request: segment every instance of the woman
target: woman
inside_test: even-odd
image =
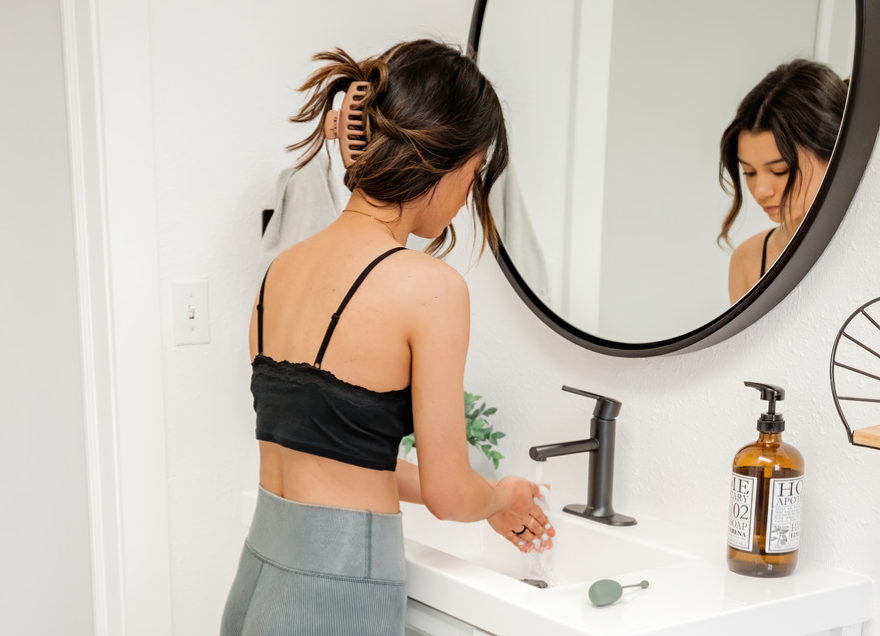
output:
[[[752,236],[736,248],[731,257],[729,271],[729,297],[732,304],[742,297],[774,263],[788,244],[810,207],[823,178],[838,135],[847,95],[847,83],[822,63],[797,59],[774,69],[743,99],[733,120],[722,135],[719,181],[726,192],[733,195],[733,202],[717,239],[730,245],[728,234],[742,206],[743,197],[739,174],[741,168],[750,193],[776,227]]]
[[[498,97],[472,60],[450,47],[427,39],[398,45],[379,56],[358,63],[341,50],[314,56],[325,64],[301,88],[311,96],[292,122],[320,121],[311,136],[290,149],[308,148],[300,166],[312,160],[334,128],[333,96],[342,91],[355,118],[336,124],[347,169],[344,181],[353,194],[338,220],[314,236],[286,250],[270,265],[253,311],[250,340],[260,456],[260,486],[256,512],[223,616],[222,635],[299,634],[403,634],[406,596],[400,500],[425,504],[437,518],[459,521],[488,520],[493,529],[522,550],[550,546],[554,531],[536,502],[538,486],[515,476],[490,484],[469,467],[464,430],[463,375],[469,332],[469,300],[465,281],[454,269],[433,257],[453,235],[450,223],[471,193],[485,241],[495,250],[498,242],[488,205],[488,191],[507,163],[507,138]],[[395,459],[400,439],[414,430],[418,440],[419,466]],[[433,239],[427,254],[404,249],[409,234]]]

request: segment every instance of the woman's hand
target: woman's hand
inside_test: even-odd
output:
[[[543,551],[552,547],[552,538],[555,534],[555,530],[550,523],[544,512],[536,502],[536,498],[541,497],[538,485],[519,477],[507,476],[493,485],[508,504],[504,508],[487,519],[491,527],[499,534],[508,540],[522,552],[528,552],[534,550]]]

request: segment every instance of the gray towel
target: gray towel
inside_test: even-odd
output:
[[[333,161],[329,160],[327,151],[323,148],[311,162],[298,171],[292,166],[281,171],[277,180],[274,212],[260,243],[259,271],[264,273],[276,256],[287,248],[311,236],[330,225],[339,215],[348,200],[348,192],[343,183],[336,157],[338,153],[334,144],[329,148]]]

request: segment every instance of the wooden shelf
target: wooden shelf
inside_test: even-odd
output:
[[[880,425],[855,430],[853,433],[853,443],[876,448],[880,448]]]

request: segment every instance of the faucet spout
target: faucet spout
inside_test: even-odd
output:
[[[530,448],[529,453],[530,458],[536,461],[546,461],[546,458],[594,451],[599,448],[599,441],[595,438],[561,443],[538,446]]]

